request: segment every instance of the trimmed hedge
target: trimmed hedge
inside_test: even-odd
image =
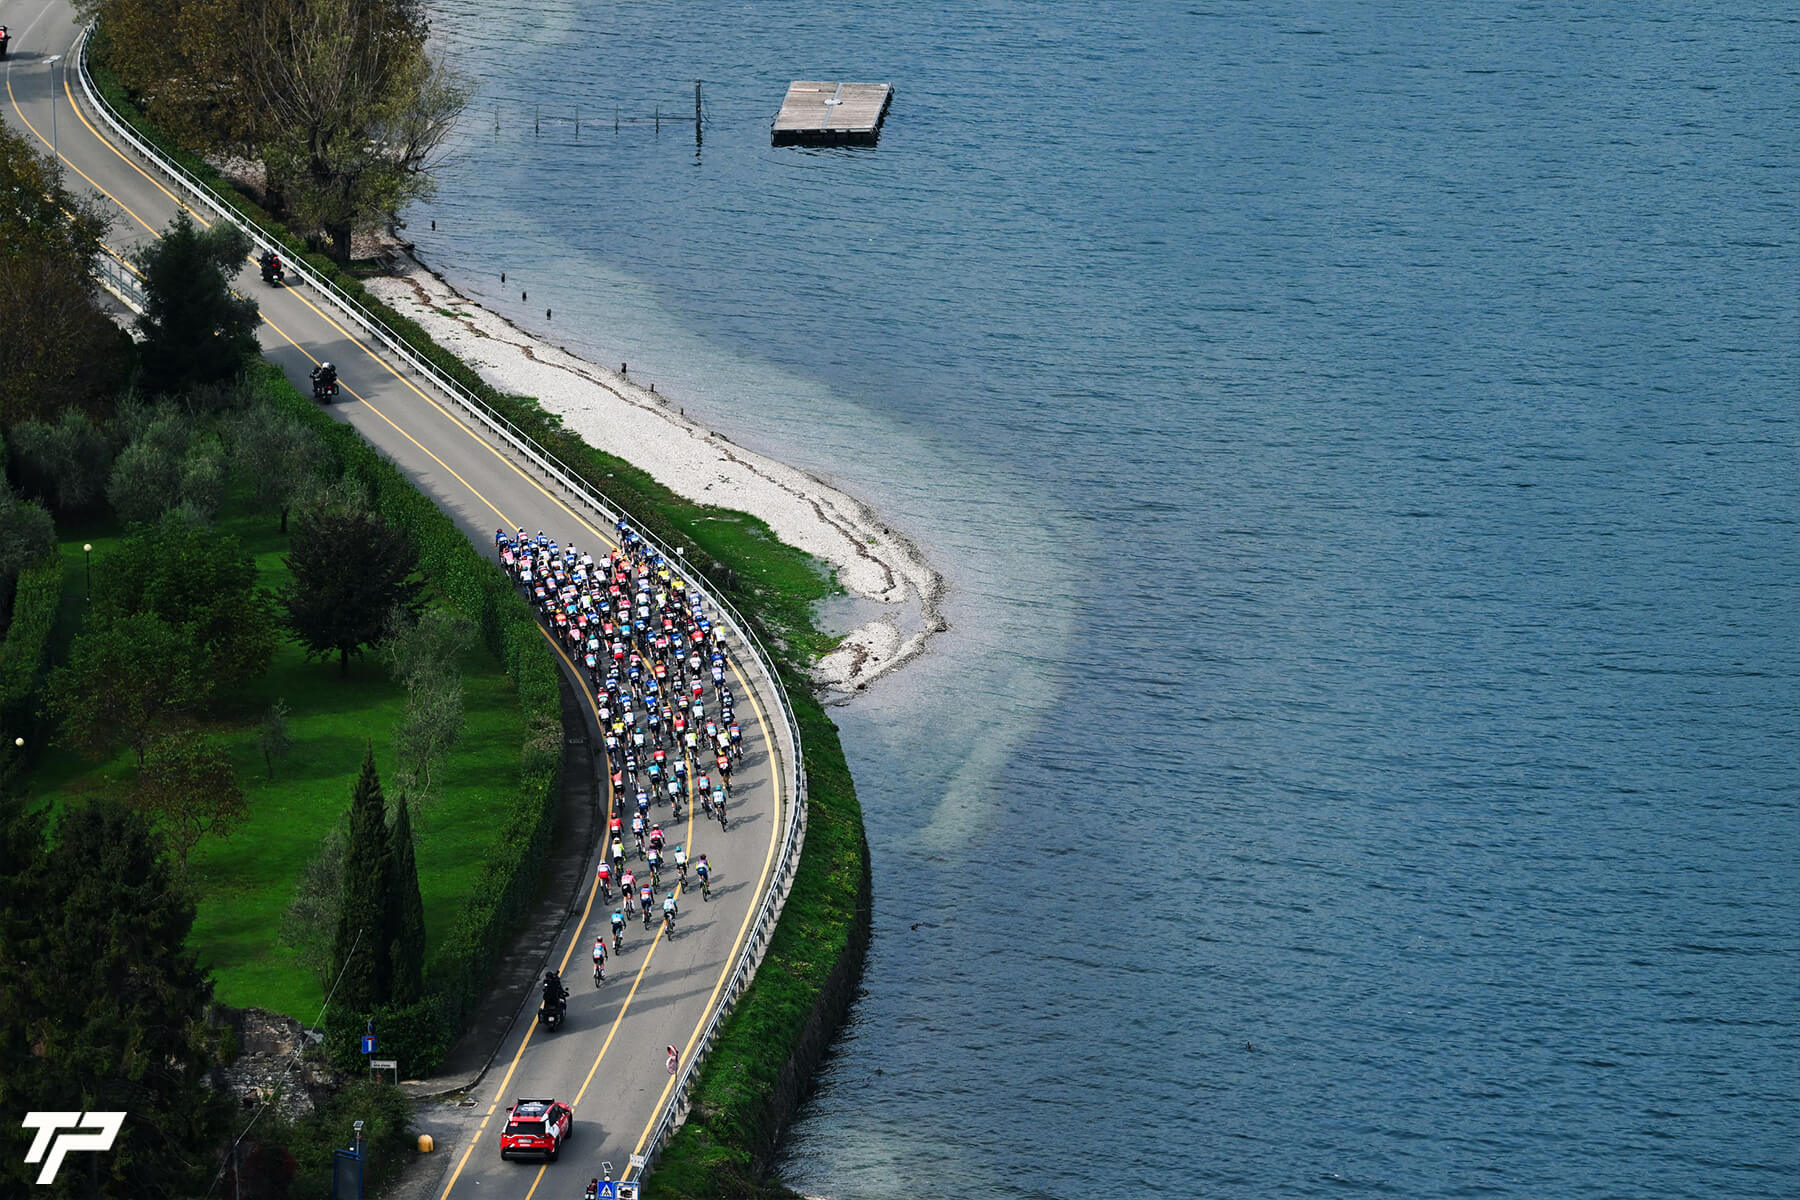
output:
[[[376,1018],[385,1043],[419,1076],[436,1068],[477,1003],[503,948],[532,899],[553,831],[561,780],[561,705],[556,661],[530,609],[495,562],[483,557],[453,521],[351,427],[335,421],[290,384],[278,367],[264,362],[254,369],[268,397],[317,429],[340,469],[370,487],[378,513],[412,537],[435,594],[472,621],[515,685],[526,730],[516,799],[506,805],[492,850],[457,924],[439,946],[426,986],[428,995],[416,1005],[379,1012]],[[360,1067],[361,1017],[346,1014],[327,1022],[329,1051],[340,1066]]]
[[[64,568],[61,556],[51,556],[22,570],[17,580],[11,619],[0,647],[0,734],[0,778],[5,778],[13,765],[16,737],[26,735],[28,746],[35,747],[41,739],[28,735],[35,720],[38,697],[47,673],[47,658],[60,604]]]

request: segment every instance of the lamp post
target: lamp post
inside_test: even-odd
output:
[[[86,556],[86,599],[91,601],[91,559],[93,548],[91,543],[84,543],[83,549]]]
[[[44,60],[50,69],[51,86],[52,134],[53,150],[56,160],[60,163],[60,154],[57,136],[57,105],[56,101],[57,85],[55,66],[61,59],[62,55],[51,55]]]

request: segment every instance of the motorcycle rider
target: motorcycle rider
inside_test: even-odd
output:
[[[543,982],[543,1005],[546,1013],[555,1012],[560,1016],[566,1009],[566,1000],[569,994],[563,985],[556,970],[546,970]]]
[[[0,60],[6,57],[10,41],[10,36],[5,25],[0,25]]]
[[[322,361],[311,373],[315,394],[329,394],[335,387],[337,383],[337,376],[336,369],[330,361]]]
[[[272,251],[265,251],[259,258],[262,279],[266,282],[276,282],[282,279],[284,274],[284,267],[278,254]]]

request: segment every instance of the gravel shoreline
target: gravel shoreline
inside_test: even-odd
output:
[[[870,506],[810,474],[747,449],[689,419],[668,398],[547,343],[463,296],[418,259],[401,251],[393,275],[364,281],[368,290],[415,322],[497,389],[534,398],[592,446],[629,461],[689,500],[744,511],[766,522],[778,538],[827,562],[848,594],[875,605],[875,615],[846,634],[841,644],[815,666],[814,679],[829,699],[842,701],[921,654],[932,635],[948,628],[940,607],[947,585],[913,541],[889,527]]]

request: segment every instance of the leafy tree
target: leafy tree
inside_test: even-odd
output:
[[[314,971],[323,992],[329,992],[333,977],[335,938],[343,901],[345,864],[348,844],[347,818],[338,822],[322,841],[318,851],[302,870],[293,897],[283,915],[278,936],[281,943],[294,949],[301,964]]]
[[[118,423],[128,443],[113,463],[106,494],[116,514],[126,523],[152,522],[179,502],[185,461],[196,434],[195,422],[170,404],[122,406]]]
[[[254,143],[250,127],[257,110],[245,101],[241,30],[248,21],[246,0],[77,0],[76,9],[84,19],[101,22],[94,50],[138,98],[157,125],[191,150],[245,149]]]
[[[278,698],[269,708],[258,726],[257,735],[258,746],[264,756],[269,780],[274,778],[274,761],[278,758],[285,758],[295,744],[288,721],[289,712],[284,701]]]
[[[423,802],[431,795],[432,767],[455,743],[464,724],[463,689],[457,657],[475,632],[468,619],[445,607],[427,610],[415,624],[396,614],[391,617],[382,650],[394,677],[407,688],[408,705],[393,738],[405,791]]]
[[[62,741],[96,757],[103,757],[122,744],[131,746],[141,767],[153,736],[175,718],[200,709],[212,693],[213,681],[201,667],[203,656],[191,625],[177,625],[151,612],[116,620],[97,619],[74,640],[68,662],[50,674],[47,707],[60,724]]]
[[[54,521],[40,505],[18,498],[0,479],[0,582],[11,583],[26,566],[56,551]]]
[[[224,1132],[222,1100],[205,1083],[215,1053],[203,1019],[212,988],[186,943],[195,912],[144,816],[117,804],[87,803],[63,810],[52,846],[40,847],[37,923],[28,935],[7,948],[24,966],[7,974],[0,1045],[28,1048],[22,1060],[8,1061],[5,1085],[19,1112],[35,1108],[125,1112],[129,1115],[111,1152],[70,1159],[50,1187],[33,1187],[37,1167],[23,1163],[22,1129],[1,1121],[6,1153],[0,1153],[0,1194],[59,1197],[203,1195],[212,1173],[210,1149]]]
[[[258,311],[254,301],[231,294],[230,281],[242,267],[252,248],[247,235],[230,222],[220,221],[208,230],[200,230],[182,209],[161,239],[142,247],[133,257],[143,276],[145,310],[136,323],[142,335],[141,360],[145,385],[154,393],[177,393],[194,386],[235,379],[259,352],[256,334]]]
[[[149,746],[131,793],[133,803],[156,818],[175,849],[182,870],[185,874],[191,850],[201,837],[210,834],[226,838],[247,814],[245,797],[227,751],[221,744],[190,729],[157,738]]]
[[[385,803],[370,746],[367,751],[352,795],[340,910],[332,958],[339,1002],[347,1012],[366,1013],[388,1000],[392,985],[391,879],[393,864],[385,815]]]
[[[430,162],[472,94],[468,85],[425,53],[426,19],[418,0],[270,0],[258,6],[248,67],[253,92],[263,108],[259,146],[272,183],[298,222],[325,232],[334,259],[348,263],[353,233],[395,216],[411,201],[431,194]]]
[[[404,1007],[417,1001],[423,993],[423,973],[426,939],[423,908],[415,858],[412,825],[407,798],[403,794],[388,838],[393,858],[390,879],[388,926],[392,937],[390,956],[392,967],[391,1004]]]
[[[66,513],[90,507],[102,499],[114,454],[110,439],[83,410],[69,408],[56,423],[33,421],[22,422],[14,428],[12,445],[23,492],[46,499],[57,511]]]
[[[249,483],[262,505],[280,509],[280,533],[287,534],[290,509],[312,483],[324,472],[327,460],[326,446],[318,433],[293,414],[265,404],[243,414],[227,431],[232,463],[240,478]]]
[[[227,472],[224,447],[216,438],[196,438],[182,461],[179,488],[179,509],[198,522],[210,523],[224,501],[227,481]]]
[[[63,187],[56,165],[19,132],[0,124],[0,331],[0,424],[51,417],[74,406],[101,413],[130,370],[133,353],[129,339],[99,307],[92,269],[109,222],[97,202],[75,196]]]
[[[289,556],[285,559],[294,579],[284,598],[290,626],[311,660],[338,654],[341,674],[347,675],[350,657],[379,642],[390,614],[396,610],[416,619],[423,583],[417,578],[418,552],[410,537],[376,514],[338,509],[308,511],[295,521]]]
[[[169,514],[155,525],[137,529],[109,554],[95,596],[95,611],[104,617],[121,620],[145,611],[192,628],[202,671],[219,687],[231,687],[259,677],[267,670],[276,642],[274,597],[258,587],[255,561],[236,538],[183,518],[180,514]]]

